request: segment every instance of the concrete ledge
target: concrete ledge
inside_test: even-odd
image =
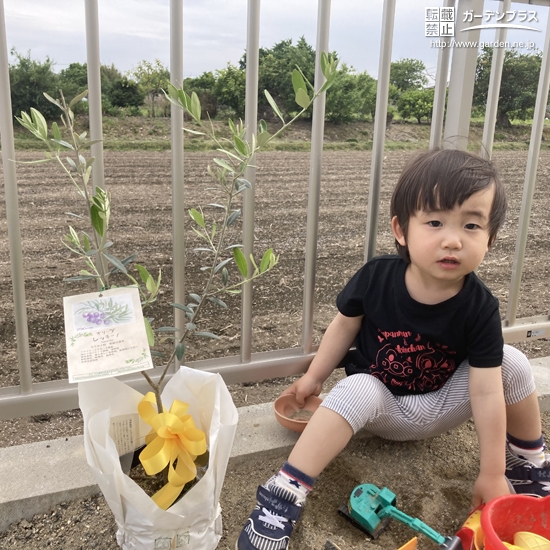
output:
[[[0,448],[0,531],[6,530],[11,523],[24,519],[30,519],[36,514],[46,512],[61,502],[85,498],[99,491],[92,476],[86,461],[84,452],[83,435],[4,448]]]
[[[300,435],[283,428],[276,420],[271,402],[262,404],[238,408],[239,420],[235,438],[231,452],[230,461],[240,462],[255,455],[283,450],[286,448],[291,449]]]
[[[90,473],[84,453],[83,436],[76,436],[12,447],[0,448],[0,531],[4,531],[13,523],[50,510],[58,503],[85,498],[100,491]],[[240,462],[261,455],[265,457],[291,448],[298,438],[298,434],[289,431],[278,424],[273,413],[271,403],[239,408],[239,422],[230,460]],[[550,357],[531,360],[539,397],[541,411],[550,411]],[[355,437],[369,436],[367,432],[362,432]]]

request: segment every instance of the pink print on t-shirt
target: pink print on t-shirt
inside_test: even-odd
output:
[[[371,374],[381,380],[386,386],[403,388],[412,393],[422,393],[436,390],[442,387],[456,369],[457,365],[452,357],[456,352],[448,349],[447,346],[433,344],[419,334],[414,335],[409,331],[386,331],[378,330],[378,339],[381,344],[376,357],[376,363],[371,366]]]

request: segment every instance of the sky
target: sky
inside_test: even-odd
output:
[[[23,55],[30,51],[31,58],[43,61],[48,57],[55,62],[54,70],[60,71],[73,62],[86,62],[86,45],[84,0],[0,0],[4,5],[8,49],[14,48]],[[114,66],[124,73],[131,71],[141,61],[159,59],[165,66],[169,66],[170,0],[98,0],[101,63]],[[194,76],[225,67],[227,63],[237,64],[246,47],[247,0],[183,0],[184,18],[184,76]],[[329,49],[338,52],[340,60],[377,78],[381,35],[383,0],[332,0]],[[318,0],[262,0],[260,10],[260,46],[268,48],[289,37],[295,42],[302,36],[315,47]],[[420,59],[425,63],[428,75],[435,74],[438,50],[432,43],[433,39],[425,36],[425,8],[442,6],[442,0],[397,0],[392,51],[392,61],[407,58]],[[538,49],[543,50],[545,30],[549,8],[524,4],[512,3],[512,10],[535,12],[537,21],[528,24],[540,30],[509,30],[508,41],[533,42]],[[488,13],[496,12],[502,4],[494,0],[486,0],[483,12],[475,22],[496,22],[496,17]],[[494,30],[483,30],[481,40],[494,41]],[[456,18],[465,18],[465,14],[456,13]],[[518,15],[513,23],[519,23]],[[530,53],[526,48],[521,53]]]

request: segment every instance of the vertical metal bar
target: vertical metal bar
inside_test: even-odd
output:
[[[313,340],[314,290],[315,284],[318,232],[323,143],[324,135],[324,122],[326,99],[326,92],[315,98],[313,107],[308,202],[304,280],[303,314],[302,345],[306,354],[311,352]],[[322,52],[328,53],[331,0],[318,0],[318,10],[314,83],[315,89],[321,88],[325,81],[321,68],[321,58]]]
[[[533,198],[541,144],[545,118],[545,114],[550,82],[550,11],[549,14],[546,34],[535,108],[524,185],[522,203],[520,211],[518,232],[516,244],[506,316],[506,326],[513,326],[516,319],[521,279],[526,248],[532,202]]]
[[[97,0],[85,0],[86,36],[89,114],[90,136],[90,140],[101,140],[91,146],[91,154],[95,159],[93,167],[92,179],[94,188],[99,187],[104,188],[104,171],[103,148],[101,88],[99,35],[98,8]]]
[[[173,281],[174,303],[185,304],[185,216],[183,216],[185,195],[184,182],[184,149],[183,110],[171,103],[171,159],[172,181],[172,232]],[[180,87],[183,83],[183,0],[171,0],[170,7],[170,81],[176,87]],[[181,309],[174,308],[174,326],[179,329],[183,329],[186,323],[185,313]],[[177,368],[175,360],[173,367]]]
[[[257,129],[258,99],[259,55],[260,5],[260,0],[248,0],[246,65],[245,125],[246,129],[246,139],[250,144]],[[245,191],[243,197],[243,251],[246,256],[249,272],[252,266],[249,257],[253,252],[255,196],[255,180],[256,172],[253,158],[250,166],[245,170],[245,178],[251,183],[251,188]],[[251,359],[252,339],[252,306],[253,284],[249,282],[243,286],[241,309],[241,360],[248,363]]]
[[[442,36],[439,40],[441,44],[438,56],[436,79],[434,93],[434,101],[432,113],[430,136],[430,148],[441,147],[445,107],[448,75],[451,50],[450,46],[451,41]],[[449,7],[454,6],[456,0],[445,0],[444,7]]]
[[[366,235],[365,240],[365,262],[375,256],[379,207],[379,193],[380,189],[384,150],[389,89],[391,59],[395,12],[395,0],[387,0],[384,2],[381,41],[381,45],[379,61],[379,71],[377,87],[377,98],[373,136],[373,144],[368,204]]]
[[[466,21],[460,15],[470,11],[479,14],[483,11],[483,0],[458,0],[458,13],[455,36],[459,36],[461,41],[469,41],[476,44],[475,46],[455,48],[453,52],[446,116],[443,147],[467,149],[470,124],[477,55],[480,33],[479,29],[471,31],[463,32],[464,28],[473,25]]]
[[[492,155],[494,137],[497,114],[499,96],[505,52],[505,47],[494,47],[492,57],[489,85],[481,149],[480,154],[483,158],[490,159]],[[497,29],[495,36],[495,40],[496,44],[505,43],[508,29],[505,27]],[[511,0],[504,0],[501,13],[505,13],[510,10]]]
[[[0,0],[0,131],[7,221],[13,291],[14,311],[21,393],[30,393],[32,389],[32,381],[26,304],[19,215],[12,113],[8,60],[7,38],[5,25],[4,2]]]

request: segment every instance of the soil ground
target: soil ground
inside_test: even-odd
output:
[[[293,549],[320,549],[328,538],[345,550],[369,547],[394,550],[414,535],[396,522],[374,543],[338,516],[336,510],[356,484],[366,482],[388,487],[397,494],[399,507],[445,534],[453,533],[468,515],[472,483],[477,473],[477,446],[472,423],[431,440],[396,444],[375,438],[355,442],[323,472],[293,539]],[[67,225],[77,223],[65,213],[79,211],[74,191],[53,164],[22,165],[17,166],[31,347],[34,381],[66,378],[62,309],[62,295],[89,291],[84,285],[69,286],[61,281],[81,269],[60,242]],[[279,267],[255,285],[253,351],[298,347],[301,343],[302,290],[308,186],[309,153],[297,152],[262,153],[258,158],[255,249],[260,253],[271,245],[281,256]],[[112,194],[113,208],[112,229],[113,253],[121,258],[137,252],[139,261],[152,271],[163,270],[163,296],[153,316],[158,326],[171,325],[171,214],[170,153],[142,152],[105,152],[106,185]],[[364,151],[328,151],[324,154],[316,287],[315,338],[316,342],[336,312],[334,302],[339,290],[362,263],[371,154]],[[17,524],[0,536],[0,548],[115,549],[114,534],[116,526],[101,495],[88,500],[60,505],[48,513]],[[550,298],[549,179],[550,153],[542,151],[517,317],[547,314]],[[506,184],[510,205],[507,221],[493,247],[478,272],[499,299],[504,316],[515,245],[527,152],[497,151],[493,157]],[[219,547],[230,548],[253,504],[254,489],[280,467],[286,456],[280,455],[229,468],[221,498],[226,533]],[[4,200],[0,200],[0,275],[3,299],[0,304],[0,386],[17,385],[18,375]],[[0,423],[0,446],[82,433],[79,411],[68,412]],[[221,334],[222,341],[198,341],[189,346],[188,360],[239,353],[238,298],[231,303],[228,311],[213,310],[204,328]],[[378,253],[393,252],[393,240],[390,233],[388,207],[391,190],[411,152],[395,151],[386,153],[380,199]],[[188,207],[217,201],[209,193],[206,167],[213,153],[187,153],[185,190]],[[230,386],[237,406],[272,401],[291,381],[280,379],[267,382]],[[200,285],[200,261],[191,253],[197,243],[190,231],[187,238],[189,290]],[[543,339],[517,344],[531,358],[550,355],[550,341]],[[37,159],[40,154],[18,153],[18,160]],[[435,544],[423,539],[422,547],[435,548]],[[549,427],[550,417],[545,416],[545,430]]]

